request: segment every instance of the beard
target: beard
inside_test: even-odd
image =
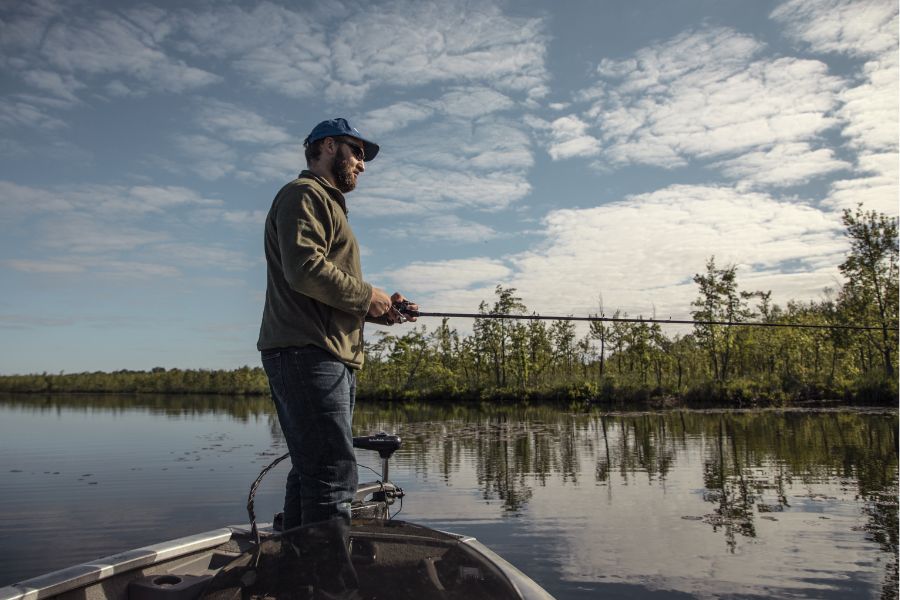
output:
[[[337,188],[343,193],[347,193],[355,189],[356,185],[356,179],[349,159],[336,156],[332,164],[331,171]]]

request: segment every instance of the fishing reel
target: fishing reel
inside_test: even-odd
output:
[[[416,317],[420,316],[419,310],[410,309],[410,305],[415,303],[407,300],[392,303],[392,307],[401,317],[401,323],[407,320],[411,317]]]

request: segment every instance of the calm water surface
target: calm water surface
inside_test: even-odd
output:
[[[358,434],[384,430],[402,435],[405,444],[391,462],[392,479],[408,492],[400,518],[473,535],[531,576],[558,598],[897,598],[897,411],[577,413],[542,407],[511,409],[359,405],[354,425]],[[248,487],[261,468],[286,449],[268,400],[170,397],[19,397],[0,398],[0,585],[137,546],[246,521],[245,504]],[[279,509],[286,464],[274,470],[257,494],[257,514],[269,516]],[[375,454],[359,452],[360,463],[379,469]],[[375,478],[363,468],[360,480]]]

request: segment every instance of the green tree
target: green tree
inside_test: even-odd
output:
[[[876,325],[880,328],[877,335],[869,335],[869,340],[881,354],[884,371],[888,378],[893,378],[895,371],[897,336],[896,327],[898,315],[898,220],[872,211],[864,212],[860,203],[854,212],[844,209],[842,221],[846,228],[846,235],[850,241],[850,252],[838,269],[847,279],[842,291],[842,300],[859,319],[859,324]]]
[[[716,268],[714,256],[707,262],[705,275],[696,274],[693,279],[700,289],[700,296],[691,304],[697,309],[691,312],[695,321],[712,321],[734,323],[744,320],[750,315],[745,300],[738,291],[735,265],[729,265],[722,269]],[[706,349],[710,360],[715,379],[723,382],[728,378],[730,363],[735,346],[735,328],[727,325],[695,324],[696,337]]]

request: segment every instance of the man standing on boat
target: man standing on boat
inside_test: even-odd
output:
[[[406,300],[399,292],[391,296],[363,280],[358,243],[348,222],[345,194],[355,189],[359,175],[365,171],[365,163],[376,157],[380,146],[364,138],[346,119],[339,118],[320,122],[303,142],[308,168],[279,191],[268,214],[265,229],[265,252],[267,264],[267,289],[258,345],[280,422],[291,455],[292,467],[286,483],[283,529],[339,518],[349,523],[350,508],[357,486],[357,467],[352,444],[351,424],[356,392],[356,373],[363,364],[363,325],[366,320],[388,325],[404,320],[391,303]]]

